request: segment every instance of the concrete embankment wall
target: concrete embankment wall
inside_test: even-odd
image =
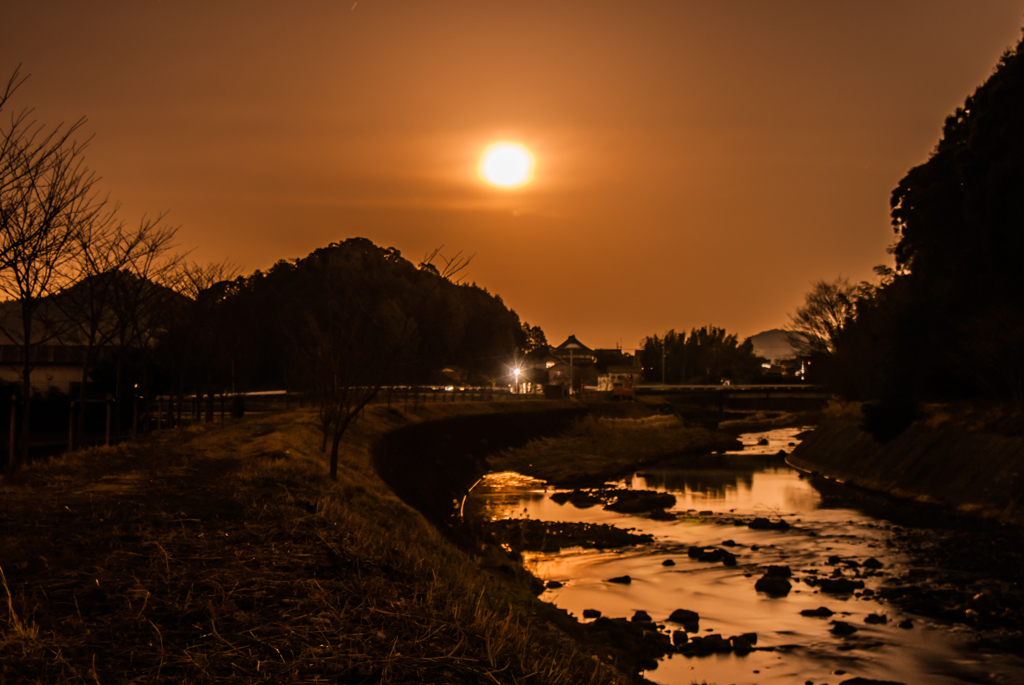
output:
[[[855,411],[840,415],[827,415],[813,432],[794,451],[788,459],[794,466],[875,490],[924,501],[938,502],[961,510],[1024,525],[1024,438],[1003,436],[950,425],[935,425],[926,421],[916,422],[889,443],[881,444],[860,429],[860,417]]]
[[[442,529],[448,528],[456,511],[456,504],[486,469],[485,456],[508,447],[521,446],[531,439],[555,434],[564,430],[576,419],[586,414],[587,408],[576,403],[532,401],[513,404],[505,409],[493,412],[472,414],[407,425],[384,435],[373,447],[374,466],[381,477],[403,501],[417,509]]]

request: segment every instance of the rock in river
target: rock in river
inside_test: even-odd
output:
[[[682,624],[687,632],[698,632],[699,628],[699,614],[693,611],[684,609],[677,609],[669,616],[668,621],[679,624]]]
[[[755,590],[766,594],[772,597],[782,597],[788,594],[791,589],[791,584],[786,578],[778,576],[764,575],[755,583]]]
[[[816,609],[805,609],[800,612],[802,616],[813,617],[829,617],[833,615],[832,611],[826,607],[820,607]]]
[[[838,621],[833,621],[833,627],[830,631],[837,636],[848,636],[855,633],[859,630],[854,626],[846,622],[836,620]]]
[[[748,525],[749,529],[760,530],[787,530],[791,527],[786,521],[780,518],[778,521],[772,521],[767,518],[759,517],[755,517]]]
[[[621,513],[640,513],[669,508],[675,505],[676,499],[673,494],[647,490],[614,490],[615,499],[611,504],[607,505],[605,509]]]
[[[622,576],[610,578],[607,582],[621,584],[631,584],[631,576],[627,575]]]
[[[854,590],[864,588],[864,582],[859,580],[854,581],[846,578],[835,578],[833,579],[822,579],[818,581],[818,586],[822,592],[833,594],[852,594]]]

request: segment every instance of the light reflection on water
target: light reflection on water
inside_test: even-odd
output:
[[[890,541],[890,525],[853,510],[825,508],[815,488],[772,455],[793,450],[798,428],[742,436],[746,448],[726,455],[729,466],[701,469],[647,468],[617,484],[675,493],[677,521],[664,521],[553,502],[544,483],[512,473],[485,477],[465,503],[467,516],[613,524],[654,535],[655,543],[626,550],[602,551],[571,549],[551,554],[527,553],[526,563],[539,578],[565,583],[541,596],[580,618],[584,609],[599,609],[605,616],[626,617],[645,609],[657,622],[664,622],[674,609],[685,608],[699,612],[701,633],[716,632],[726,637],[744,632],[758,632],[758,647],[776,647],[779,651],[757,651],[742,657],[729,654],[700,657],[671,656],[645,677],[669,685],[706,680],[712,683],[836,683],[854,676],[935,685],[1024,682],[1024,661],[1008,655],[969,654],[965,630],[914,617],[915,629],[903,630],[896,626],[906,616],[894,607],[866,596],[834,597],[799,581],[785,598],[770,598],[753,590],[759,567],[771,564],[789,565],[798,579],[815,570],[824,578],[835,568],[825,562],[831,554],[860,561],[872,556],[884,563],[883,575],[905,574],[909,560]],[[717,546],[732,539],[739,564],[733,567],[690,559],[685,552],[688,545]],[[802,617],[800,610],[826,606],[860,630],[847,639],[832,636],[830,619]],[[755,516],[783,518],[794,527],[787,531],[753,530],[737,523]],[[884,613],[890,622],[881,626],[863,623],[869,613]],[[630,585],[609,584],[606,579],[626,574],[634,580]],[[880,576],[864,578],[868,588],[877,589],[884,579]]]

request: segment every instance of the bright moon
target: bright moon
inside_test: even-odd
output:
[[[535,162],[534,157],[528,149],[518,143],[498,143],[488,147],[481,157],[479,172],[482,179],[492,185],[504,188],[512,188],[528,184],[532,179]]]

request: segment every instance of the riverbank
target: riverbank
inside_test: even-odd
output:
[[[961,405],[934,405],[924,408],[923,416],[890,442],[879,443],[861,430],[861,410],[857,404],[833,404],[824,414],[821,424],[786,458],[793,466],[816,474],[811,478],[829,506],[853,506],[904,526],[932,528],[930,539],[922,540],[898,531],[896,545],[916,559],[912,573],[895,580],[882,594],[888,601],[913,613],[962,624],[972,631],[980,645],[1018,653],[1024,649],[1024,506],[1024,445],[1019,418],[999,406]]]
[[[816,429],[806,437],[789,458],[790,463],[805,471],[815,472],[864,488],[923,503],[933,503],[963,513],[1019,526],[1024,525],[1024,439],[1020,418],[997,406],[961,405],[933,405],[925,407],[921,417],[894,439],[881,444],[861,429],[862,418],[860,404],[836,403],[825,410]]]
[[[598,486],[644,466],[675,458],[705,454],[737,448],[740,444],[734,435],[686,425],[674,415],[655,415],[633,419],[602,418],[589,415],[578,421],[564,434],[536,439],[522,447],[504,450],[487,458],[487,463],[491,471],[513,471],[541,479],[559,487]]]
[[[413,413],[372,406],[345,436],[337,482],[329,481],[313,413],[302,412],[160,433],[134,444],[88,450],[34,466],[0,483],[4,585],[10,597],[0,610],[0,682],[175,682],[467,682],[623,683],[629,679],[574,639],[575,622],[534,597],[522,566],[497,546],[458,548],[397,496],[376,473],[371,449],[382,437],[406,426],[458,416],[501,413],[499,403],[428,405]]]

